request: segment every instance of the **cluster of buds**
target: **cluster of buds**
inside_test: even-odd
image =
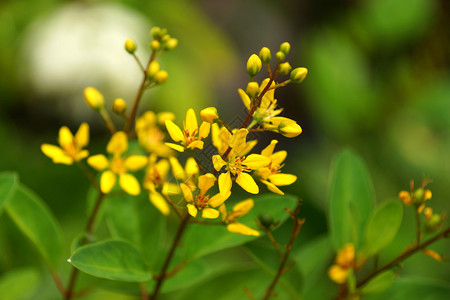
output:
[[[124,99],[118,98],[113,101],[112,111],[125,119],[126,123],[123,130],[116,129],[106,109],[104,96],[94,87],[85,88],[84,94],[87,105],[100,113],[111,133],[111,138],[106,148],[108,155],[100,154],[89,156],[88,150],[83,149],[88,145],[89,129],[87,124],[82,125],[74,137],[66,126],[60,130],[60,147],[44,144],[41,150],[56,163],[70,164],[87,158],[88,165],[101,174],[99,183],[94,183],[105,196],[117,189],[134,196],[147,192],[149,200],[162,214],[167,215],[172,211],[180,215],[179,201],[172,201],[171,197],[182,197],[185,210],[193,218],[214,219],[226,226],[229,231],[249,235],[259,236],[259,231],[237,221],[242,216],[248,213],[254,205],[253,199],[247,199],[232,206],[231,211],[227,211],[225,203],[232,193],[233,182],[252,195],[260,192],[259,182],[265,185],[270,192],[284,195],[280,187],[292,184],[298,179],[295,175],[283,173],[282,170],[287,154],[286,150],[274,151],[278,141],[273,139],[260,153],[251,153],[258,140],[248,140],[249,131],[273,131],[287,137],[296,137],[303,131],[294,120],[280,116],[283,109],[277,107],[277,101],[274,97],[274,90],[291,82],[301,82],[307,74],[307,68],[292,69],[289,63],[284,61],[290,50],[290,43],[283,43],[276,54],[277,64],[272,71],[270,64],[272,60],[270,50],[264,46],[259,55],[253,54],[247,62],[247,72],[252,77],[259,73],[264,62],[269,75],[260,85],[253,81],[249,83],[245,92],[239,88],[239,93],[248,111],[247,117],[240,127],[232,128],[220,119],[218,111],[215,107],[207,107],[200,111],[200,125],[194,108],[189,108],[181,127],[177,123],[175,115],[169,112],[155,113],[149,110],[137,119],[136,112],[140,97],[145,89],[166,81],[168,77],[167,72],[162,70],[160,64],[156,59],[161,53],[174,49],[177,45],[178,41],[170,36],[165,29],[154,27],[151,31],[152,41],[150,45],[152,53],[145,69],[136,55],[137,44],[129,38],[125,42],[125,50],[134,57],[144,73],[144,77],[131,112],[127,115],[127,106]],[[217,151],[209,157],[214,169],[208,170],[198,162],[197,152],[203,149],[208,138]],[[277,223],[268,216],[259,216],[259,228],[264,231],[271,230]],[[190,156],[183,167],[176,155],[182,152]],[[275,82],[277,74],[289,75],[291,78],[280,83]],[[129,139],[136,137],[140,148],[129,146]],[[145,168],[144,176],[136,172]],[[131,125],[136,117],[134,130]]]
[[[416,208],[418,214],[422,213],[425,208],[427,201],[432,198],[432,193],[429,189],[425,189],[429,182],[428,180],[423,180],[421,186],[415,190],[414,185],[414,181],[410,181],[410,191],[400,191],[398,196],[401,200],[405,206],[409,206],[414,205]]]

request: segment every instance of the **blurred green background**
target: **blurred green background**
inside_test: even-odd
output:
[[[293,67],[304,66],[310,70],[304,83],[277,90],[276,97],[286,116],[295,119],[304,129],[297,139],[280,138],[280,146],[289,149],[285,172],[297,174],[299,181],[285,190],[304,199],[303,215],[307,220],[296,246],[300,247],[327,232],[326,207],[330,162],[337,151],[348,146],[358,152],[368,165],[378,202],[397,195],[413,178],[418,185],[424,176],[433,180],[429,187],[433,193],[432,206],[436,212],[447,211],[450,192],[450,21],[447,17],[450,5],[447,0],[322,0],[318,1],[220,0],[113,1],[5,0],[0,3],[0,169],[17,171],[22,181],[44,199],[62,224],[68,246],[85,222],[85,201],[88,184],[78,169],[54,164],[39,151],[40,143],[55,143],[59,126],[68,125],[75,130],[82,121],[90,122],[92,129],[91,153],[101,152],[106,142],[105,131],[98,116],[87,108],[82,95],[84,87],[91,85],[100,89],[111,102],[116,96],[131,101],[139,83],[139,70],[133,60],[123,49],[123,42],[128,36],[138,41],[138,55],[145,61],[149,29],[154,25],[166,27],[171,35],[179,39],[179,47],[162,58],[162,67],[168,71],[170,79],[166,84],[146,94],[143,104],[146,109],[175,111],[180,121],[189,107],[198,110],[206,106],[216,106],[224,120],[232,121],[243,108],[236,89],[245,88],[248,78],[244,68],[247,58],[265,45],[274,53],[281,42],[290,41],[292,49],[288,59]],[[38,255],[7,218],[1,217],[0,222],[0,275],[15,268],[32,265],[41,267]],[[418,255],[405,262],[403,274],[446,280],[450,277],[449,266]],[[393,254],[410,242],[414,235],[413,212],[409,210],[396,242],[387,252]],[[448,253],[449,243],[440,242],[435,249]],[[42,276],[50,281],[43,268]]]

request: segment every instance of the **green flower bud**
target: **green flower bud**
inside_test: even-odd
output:
[[[135,43],[134,40],[128,38],[127,40],[126,38],[125,45],[125,49],[128,53],[132,54],[136,51],[136,47],[137,48]]]
[[[259,94],[260,90],[259,86],[257,82],[256,82],[253,81],[248,83],[246,90],[247,95],[251,98],[256,98]]]
[[[160,63],[157,61],[152,61],[149,65],[147,71],[147,75],[149,78],[153,78],[160,70]]]
[[[151,31],[151,36],[155,39],[157,39],[159,36],[161,29],[161,28],[156,26],[152,28]]]
[[[165,46],[164,48],[169,51],[175,49],[178,44],[178,40],[175,38],[170,38],[165,42]]]
[[[167,81],[168,77],[168,73],[165,71],[159,71],[155,74],[154,79],[157,84],[160,84],[166,81]]]
[[[433,214],[426,223],[426,230],[429,232],[437,230],[442,225],[443,219],[441,215],[437,214]]]
[[[161,46],[159,41],[155,40],[154,40],[150,43],[150,47],[152,51],[156,51],[160,49],[160,45]]]
[[[262,227],[268,230],[273,226],[275,222],[274,217],[268,214],[260,214],[259,216],[258,214],[258,219]]]
[[[255,54],[252,54],[248,60],[247,65],[247,73],[248,73],[250,77],[254,77],[261,69],[262,65],[261,59]]]
[[[414,193],[415,203],[418,203],[419,204],[423,202],[424,198],[424,189],[420,188],[418,188]]]
[[[163,35],[161,38],[161,42],[165,43],[166,42],[171,38],[171,36],[167,34]]]
[[[266,47],[264,47],[260,50],[259,55],[259,56],[264,64],[266,64],[270,63],[271,59],[272,59],[270,49]]]
[[[285,57],[286,56],[284,52],[278,51],[276,54],[276,58],[278,62],[280,62],[284,61]]]
[[[290,72],[292,68],[290,64],[288,63],[290,62],[284,62],[286,63],[281,63],[279,66],[279,72],[284,75],[290,74],[288,73]]]
[[[286,55],[288,55],[290,51],[291,46],[290,45],[288,42],[285,42],[280,45],[280,49],[278,49]]]
[[[301,83],[305,78],[308,72],[308,70],[307,69],[303,67],[298,67],[300,68],[295,68],[295,69],[291,71],[290,78],[292,82],[297,83]]]

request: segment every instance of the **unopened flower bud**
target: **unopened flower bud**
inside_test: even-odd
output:
[[[87,104],[92,108],[96,110],[99,110],[104,107],[104,98],[103,96],[96,88],[92,87],[86,87],[84,91],[84,96]]]
[[[442,224],[443,220],[442,216],[438,214],[434,214],[430,216],[430,217],[426,222],[426,230],[429,231],[434,231],[438,229]]]
[[[175,38],[170,38],[165,42],[165,46],[164,48],[169,51],[175,49],[178,44],[178,40]]]
[[[288,55],[290,51],[291,46],[290,45],[288,42],[285,42],[281,44],[279,50],[285,54],[286,55]]]
[[[160,84],[166,81],[167,81],[168,77],[168,73],[165,71],[159,71],[155,74],[154,79],[157,84]]]
[[[249,82],[246,89],[246,94],[251,98],[256,98],[259,94],[260,90],[259,86],[257,82],[251,81],[253,82]]]
[[[160,63],[157,61],[152,61],[149,65],[147,71],[147,75],[149,78],[153,78],[160,70]]]
[[[268,214],[261,214],[257,216],[259,217],[258,218],[259,222],[264,229],[270,230],[272,226],[275,222],[273,216],[272,216]]]
[[[297,68],[295,68],[295,69],[291,71],[290,78],[292,82],[297,83],[301,83],[305,78],[308,72],[307,68],[301,67]]]
[[[284,62],[286,63],[281,63],[279,66],[279,72],[284,75],[290,74],[288,73],[290,72],[292,68],[290,64],[288,63],[290,62]]]
[[[152,51],[156,51],[159,50],[161,45],[159,41],[155,40],[154,40],[150,43],[150,47]]]
[[[154,39],[157,39],[159,36],[161,29],[161,28],[156,26],[151,29],[151,34]]]
[[[136,47],[137,48],[135,43],[134,40],[128,38],[127,40],[126,38],[125,45],[125,49],[128,53],[132,54],[136,51]]]
[[[253,77],[261,70],[262,64],[261,60],[256,54],[252,54],[248,60],[247,63],[247,72],[251,78],[252,77]]]
[[[399,194],[399,198],[401,199],[405,206],[410,206],[412,203],[412,199],[410,193],[406,191],[401,191]]]
[[[114,112],[120,115],[124,113],[127,108],[127,105],[125,101],[121,98],[118,98],[114,100],[112,109],[113,109]]]
[[[263,63],[266,64],[270,63],[271,59],[272,59],[270,49],[266,47],[264,47],[260,50],[259,55],[259,56]]]
[[[415,199],[418,204],[423,202],[424,200],[424,189],[420,188],[419,188],[415,190],[414,195]]]
[[[286,55],[282,52],[281,51],[277,51],[279,52],[276,52],[276,58],[278,62],[280,62],[284,61]]]
[[[200,111],[200,115],[202,120],[209,123],[214,123],[215,120],[219,118],[217,111],[218,110],[214,107],[209,107]]]

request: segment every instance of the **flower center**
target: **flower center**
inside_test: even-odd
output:
[[[195,206],[199,209],[201,209],[207,206],[209,201],[209,195],[204,195],[198,194],[194,200],[194,202]]]
[[[114,173],[119,174],[121,174],[126,172],[125,161],[123,158],[119,157],[114,157],[112,162],[111,165],[111,169]]]
[[[196,136],[198,130],[194,130],[191,134],[189,130],[190,129],[185,128],[184,131],[185,141],[185,145],[187,146],[191,143],[199,139]]]
[[[228,168],[233,175],[238,175],[242,172],[250,170],[247,166],[246,166],[241,163],[245,160],[245,156],[241,157],[236,157],[229,163]]]

